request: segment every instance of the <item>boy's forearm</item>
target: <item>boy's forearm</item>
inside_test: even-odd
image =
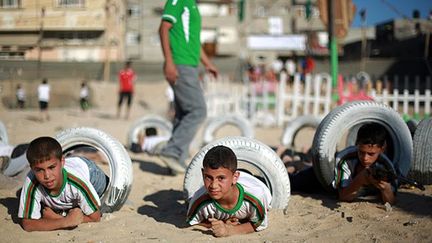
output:
[[[350,184],[349,186],[340,190],[339,191],[339,199],[343,201],[353,201],[357,196],[359,190],[363,185],[364,183],[362,179],[358,176],[354,178],[354,179]]]
[[[78,225],[75,225],[71,224],[70,220],[64,217],[60,217],[62,218],[54,219],[50,218],[32,219],[22,219],[22,226],[24,230],[29,232],[34,231],[49,231],[74,227]]]
[[[101,216],[100,211],[97,211],[92,214],[88,215],[84,215],[83,218],[83,223],[94,222],[99,222],[101,218]]]
[[[383,202],[385,203],[387,202],[391,204],[394,204],[396,200],[394,192],[392,190],[390,184],[388,187],[383,190],[381,190],[381,197]]]
[[[248,222],[246,223],[235,225],[230,225],[229,228],[228,232],[228,236],[240,234],[246,234],[250,233],[255,232],[255,228],[253,227],[252,223]]]

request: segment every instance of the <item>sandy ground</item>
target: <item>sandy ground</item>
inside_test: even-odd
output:
[[[432,227],[432,187],[427,185],[427,190],[423,192],[416,189],[401,189],[398,195],[398,201],[389,212],[380,202],[364,200],[352,203],[339,203],[334,196],[326,194],[292,194],[287,210],[270,210],[270,227],[262,232],[220,239],[214,238],[206,229],[199,227],[187,227],[184,221],[186,211],[182,194],[183,176],[169,176],[166,168],[158,158],[130,153],[133,162],[134,180],[130,196],[122,209],[111,214],[105,214],[101,222],[84,224],[72,230],[27,233],[19,226],[17,217],[18,199],[16,194],[21,185],[17,178],[0,178],[0,242],[190,242],[194,241],[203,242],[432,242],[430,231]],[[164,95],[165,82],[138,85],[131,116],[128,120],[115,118],[116,84],[91,83],[96,107],[86,113],[82,113],[77,107],[50,110],[51,120],[43,123],[38,120],[39,112],[35,109],[20,111],[0,108],[0,119],[7,127],[10,144],[17,144],[27,142],[38,136],[45,135],[53,136],[64,128],[83,126],[95,127],[110,134],[125,145],[127,133],[132,123],[141,116],[148,114],[165,114],[166,102]],[[274,145],[278,144],[283,128],[256,128],[256,138],[267,144]],[[312,142],[312,132],[305,131],[300,137],[298,146],[306,146]],[[221,129],[217,136],[238,135],[239,131]],[[199,150],[201,130],[192,144],[192,152]]]

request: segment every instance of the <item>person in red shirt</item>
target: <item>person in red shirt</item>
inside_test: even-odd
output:
[[[126,114],[125,118],[128,119],[129,117],[130,109],[132,101],[134,88],[134,82],[136,77],[135,73],[131,67],[131,61],[126,61],[124,69],[120,70],[119,75],[119,83],[120,87],[119,92],[119,98],[117,110],[117,118],[121,117],[120,116],[121,107],[124,99],[127,99],[127,107]]]

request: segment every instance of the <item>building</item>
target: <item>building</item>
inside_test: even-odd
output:
[[[202,29],[201,40],[208,55],[223,57],[227,56],[245,58],[250,57],[255,60],[267,59],[270,61],[275,58],[281,56],[303,55],[307,54],[318,55],[327,55],[327,35],[325,27],[320,19],[316,0],[295,0],[291,1],[283,0],[270,1],[266,0],[199,0],[198,5],[202,18]],[[131,59],[144,60],[150,62],[159,62],[163,61],[158,33],[158,29],[165,0],[142,1],[136,0],[127,0],[126,43],[126,57]]]
[[[98,62],[107,60],[112,61],[124,60],[124,16],[125,10],[123,1],[119,0],[36,0],[29,1],[19,0],[0,1],[0,55],[1,59],[11,59],[66,62],[71,61],[93,61]]]

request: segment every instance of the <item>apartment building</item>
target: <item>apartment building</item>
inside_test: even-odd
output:
[[[111,61],[124,60],[124,35],[125,7],[123,1],[119,0],[9,0],[0,2],[0,58],[9,59],[49,61],[104,61],[108,59]]]
[[[296,0],[290,1],[282,0],[197,0],[202,19],[202,32],[201,39],[204,48],[210,56],[232,56],[241,58],[266,56],[270,59],[280,56],[305,55],[306,53],[320,55],[327,53],[327,35],[325,27],[320,19],[316,0],[310,0],[310,7],[307,0]],[[163,60],[159,42],[158,29],[165,0],[142,1],[138,0],[127,0],[126,53],[127,58],[156,62]],[[306,16],[309,10],[311,16]]]

